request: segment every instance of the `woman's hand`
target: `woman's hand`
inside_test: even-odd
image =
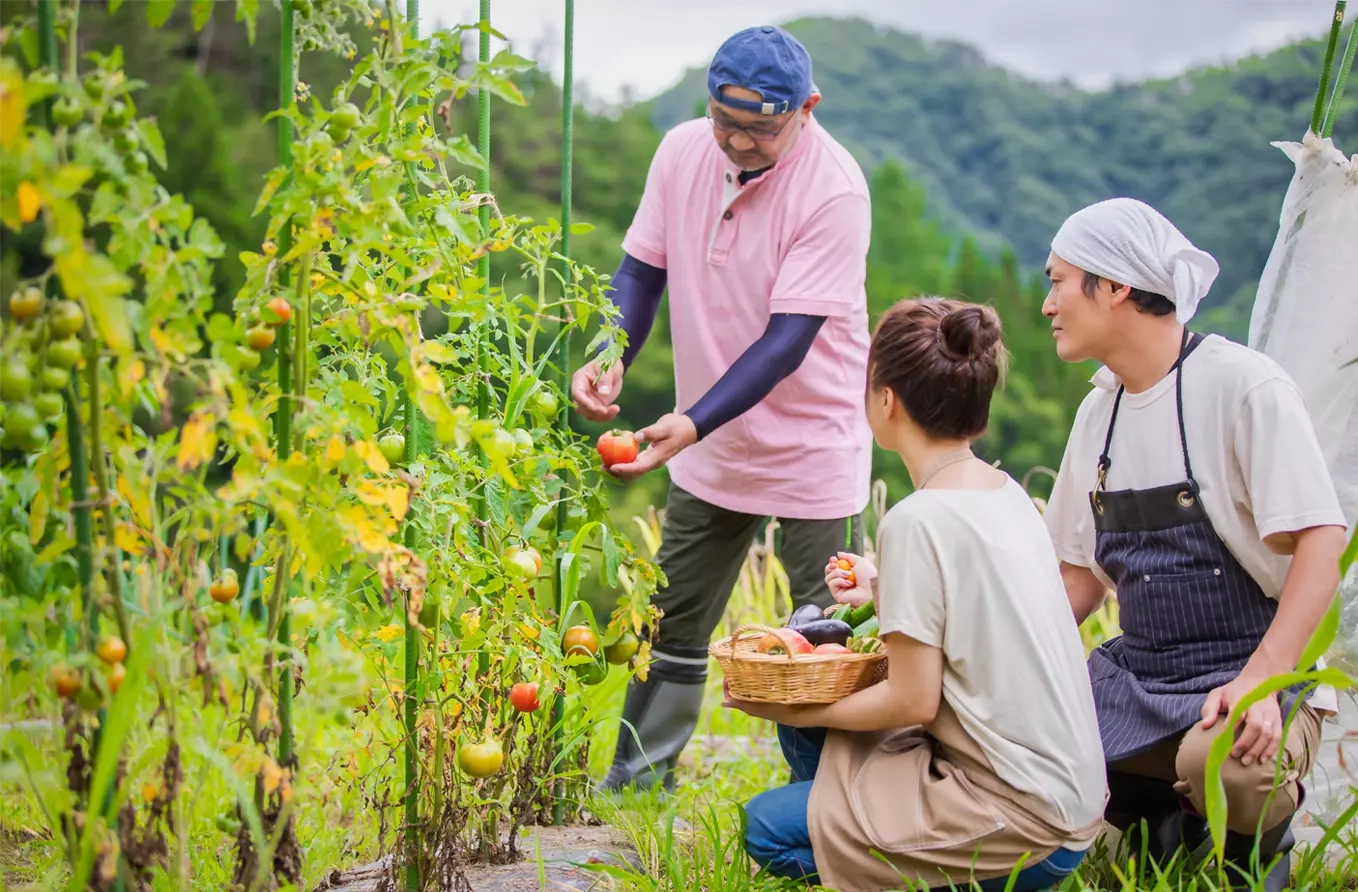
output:
[[[808,726],[815,723],[809,721],[809,713],[813,707],[734,700],[731,696],[727,684],[723,680],[723,707],[736,709],[753,717],[792,727]]]
[[[866,558],[846,552],[839,552],[826,566],[826,583],[832,595],[837,602],[856,607],[873,600],[872,583],[877,574],[876,568]],[[851,567],[847,570],[840,566],[840,562],[846,562]]]

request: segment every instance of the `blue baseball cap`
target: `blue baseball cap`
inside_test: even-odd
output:
[[[717,51],[709,67],[707,83],[710,96],[722,105],[766,115],[778,115],[799,107],[813,94],[819,92],[812,81],[812,63],[807,49],[792,35],[780,27],[766,25],[742,30],[726,40]],[[726,86],[741,87],[758,93],[763,101],[734,98],[721,95],[721,89]]]

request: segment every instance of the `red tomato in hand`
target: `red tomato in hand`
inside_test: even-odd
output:
[[[540,708],[538,697],[539,684],[535,682],[518,682],[511,687],[510,700],[513,707],[520,712],[533,712]]]
[[[639,449],[635,436],[632,432],[616,430],[612,430],[604,434],[598,441],[597,448],[605,467],[633,462],[637,457]]]

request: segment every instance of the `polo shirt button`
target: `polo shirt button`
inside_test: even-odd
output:
[[[733,182],[732,181],[732,175],[728,172],[725,177],[727,183]]]
[[[1146,575],[1145,574],[1144,579],[1145,582],[1149,582],[1151,579],[1150,575]]]
[[[723,219],[728,221],[732,219],[734,215],[732,211],[728,209],[723,213]]]

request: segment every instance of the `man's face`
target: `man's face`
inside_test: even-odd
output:
[[[768,116],[723,105],[709,99],[708,114],[712,121],[715,140],[728,158],[741,169],[750,171],[764,169],[776,163],[794,144],[807,115],[820,98],[813,95],[798,109],[776,116]],[[722,91],[724,96],[758,102],[761,96],[753,91],[737,87],[725,87]]]
[[[1092,297],[1083,290],[1084,271],[1051,253],[1048,259],[1046,271],[1051,283],[1050,290],[1042,306],[1042,312],[1051,322],[1058,355],[1063,361],[1076,362],[1099,358],[1114,331],[1112,307],[1113,297],[1108,281],[1101,279]]]

